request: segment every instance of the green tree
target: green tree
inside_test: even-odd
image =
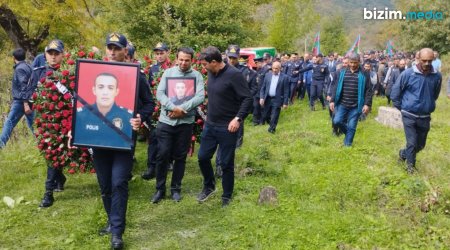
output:
[[[14,47],[22,47],[34,55],[45,46],[44,41],[55,38],[58,38],[64,41],[66,45],[71,46],[78,45],[84,43],[95,44],[99,44],[100,38],[104,36],[106,28],[105,24],[100,16],[105,10],[103,6],[108,1],[104,0],[90,1],[92,0],[53,0],[49,1],[39,0],[25,0],[21,1],[5,0],[0,6],[0,25]]]
[[[298,50],[297,45],[297,40],[308,32],[309,32],[314,22],[318,23],[320,19],[318,15],[314,12],[311,0],[277,0],[273,2],[273,15],[269,18],[267,40],[266,40],[268,44],[275,47],[280,51],[290,52]]]
[[[418,11],[426,13],[427,11],[442,12],[442,20],[428,20],[424,19],[420,20],[403,20],[397,21],[398,24],[396,33],[401,35],[399,38],[400,45],[404,50],[414,51],[424,47],[429,47],[443,54],[450,52],[450,19],[448,15],[448,10],[450,10],[450,1],[436,1],[428,0],[416,1],[398,0],[396,4],[398,9],[402,10],[404,14],[409,11]]]
[[[164,42],[173,48],[185,45],[193,47],[197,49],[210,45],[216,46],[224,50],[229,44],[240,44],[241,46],[251,44],[259,30],[258,25],[254,25],[254,22],[251,16],[253,6],[258,4],[256,0],[241,2],[226,0],[209,0],[211,1],[197,0],[188,1],[180,0],[156,0],[152,1],[144,0],[120,0],[115,3],[117,8],[122,8],[124,11],[116,13],[108,18],[112,19],[119,20],[121,28],[127,33],[132,41],[140,48],[151,48],[158,42]]]
[[[332,52],[337,52],[342,55],[349,47],[347,38],[346,37],[344,29],[344,20],[342,16],[331,16],[333,17],[326,18],[321,26],[321,35],[320,40],[321,46],[321,50],[324,55],[326,55]]]

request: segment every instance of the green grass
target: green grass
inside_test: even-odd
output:
[[[143,181],[139,175],[145,169],[146,145],[140,143],[137,149],[138,164],[134,166],[127,217],[127,229],[124,237],[127,249],[448,249],[450,245],[450,150],[450,100],[441,94],[432,122],[426,148],[418,154],[418,174],[409,176],[397,162],[397,151],[405,144],[403,131],[384,127],[374,120],[378,106],[385,104],[385,99],[375,98],[373,112],[366,121],[359,123],[352,149],[342,147],[343,138],[332,137],[327,111],[309,112],[305,102],[300,102],[282,112],[276,135],[268,134],[266,126],[253,127],[247,122],[243,147],[236,152],[236,185],[232,204],[223,210],[220,205],[221,186],[217,194],[204,204],[198,204],[195,198],[201,187],[202,179],[195,156],[188,158],[182,193],[184,198],[179,204],[167,199],[156,205],[150,204],[149,199],[154,192],[155,181]],[[44,191],[45,167],[43,157],[39,155],[30,135],[25,135],[26,128],[21,123],[17,139],[0,152],[0,197],[9,196],[15,199],[23,196],[23,201],[12,209],[0,202],[0,249],[108,249],[110,238],[97,236],[97,230],[104,225],[105,219],[95,174],[69,175],[65,192],[55,194],[56,202],[50,209],[38,209]],[[257,205],[259,190],[268,185],[278,189],[278,205]],[[431,192],[439,192],[438,201],[428,213],[422,212],[419,206],[430,197]],[[244,176],[240,173],[245,168],[252,168],[252,174]]]

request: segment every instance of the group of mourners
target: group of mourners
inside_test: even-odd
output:
[[[370,51],[364,54],[349,53],[344,57],[334,52],[326,57],[321,54],[314,55],[307,53],[300,58],[297,53],[273,55],[266,53],[262,58],[255,58],[253,67],[241,58],[239,45],[230,45],[224,53],[211,46],[203,49],[196,59],[193,48],[183,47],[177,49],[175,63],[169,61],[169,46],[159,42],[153,49],[156,63],[151,66],[148,78],[139,76],[139,94],[135,114],[128,122],[134,131],[139,130],[144,122],[149,125],[147,170],[141,175],[144,180],[156,179],[156,190],[150,199],[152,203],[157,203],[166,198],[166,182],[168,171],[172,170],[170,189],[170,198],[177,202],[182,201],[181,186],[198,105],[205,101],[205,85],[203,75],[192,67],[193,62],[198,60],[207,72],[208,90],[207,115],[201,138],[198,161],[203,178],[203,188],[196,198],[200,203],[205,202],[216,192],[216,180],[220,177],[223,191],[221,198],[223,207],[229,206],[233,195],[235,150],[243,144],[245,118],[251,112],[253,125],[258,126],[268,123],[268,133],[275,133],[281,110],[287,108],[297,100],[307,100],[311,111],[315,111],[317,100],[323,109],[329,108],[333,135],[345,134],[344,147],[352,145],[358,121],[364,119],[371,109],[373,95],[386,96],[388,101],[401,111],[406,139],[406,146],[399,151],[399,159],[406,162],[406,171],[411,174],[416,171],[416,155],[425,145],[427,134],[430,128],[430,115],[434,110],[441,87],[440,60],[433,50],[425,48],[414,54],[400,53],[393,56],[386,56],[381,52]],[[91,151],[107,219],[106,226],[98,231],[102,235],[111,234],[111,247],[120,250],[124,245],[122,236],[125,230],[128,195],[128,182],[132,172],[134,150],[124,151],[94,147]],[[32,67],[26,63],[24,49],[16,49],[13,53],[15,63],[12,90],[13,99],[8,117],[5,121],[0,139],[0,148],[5,147],[13,129],[24,115],[29,127],[33,130],[33,104],[29,101],[40,80],[48,76],[47,71],[55,71],[63,59],[64,43],[59,40],[52,40],[46,47],[43,55],[35,58]],[[105,53],[108,61],[119,62],[140,63],[135,58],[135,49],[123,34],[111,33],[105,39]],[[168,97],[167,84],[159,84],[155,96],[150,90],[151,83],[161,70],[165,71],[159,81],[163,83],[172,78],[186,77],[195,79],[195,93],[188,98],[181,94],[177,100]],[[50,165],[47,169],[44,197],[39,207],[51,207],[54,202],[53,192],[63,191],[66,180],[62,168],[55,168]],[[161,110],[157,125],[153,128],[151,120],[155,105],[155,98],[161,103]],[[215,171],[211,160],[215,154]],[[111,110],[104,110],[106,118]],[[179,84],[180,92],[185,85]]]

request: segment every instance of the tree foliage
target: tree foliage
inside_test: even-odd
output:
[[[349,46],[347,38],[345,33],[344,26],[344,20],[342,16],[332,16],[325,19],[321,27],[320,39],[321,45],[321,50],[324,55],[334,52],[338,52],[339,54],[343,54]]]
[[[108,2],[105,0],[53,0],[49,1],[39,0],[26,0],[20,1],[6,0],[1,4],[0,11],[0,23],[4,31],[15,47],[21,47],[28,50],[31,54],[35,54],[45,46],[45,41],[56,38],[63,40],[66,45],[71,46],[87,43],[98,45],[101,37],[103,38],[107,28],[101,17],[102,13],[107,10],[104,6]]]
[[[257,24],[255,25],[251,16],[252,8],[258,4],[256,0],[241,2],[234,1],[212,0],[207,1],[199,0],[186,1],[180,0],[156,0],[152,1],[144,0],[120,0],[116,2],[117,8],[122,8],[122,14],[116,13],[108,18],[118,20],[120,23],[121,29],[129,35],[134,43],[139,47],[152,48],[157,42],[166,42],[172,49],[184,45],[190,46],[196,49],[210,45],[214,45],[222,49],[226,48],[230,44],[251,45],[259,29]]]
[[[443,54],[450,52],[450,19],[448,16],[448,11],[450,8],[450,1],[437,1],[427,0],[417,1],[397,0],[397,8],[403,11],[404,14],[409,11],[420,11],[425,13],[429,11],[439,12],[443,13],[443,20],[428,20],[424,19],[420,20],[403,20],[397,21],[398,24],[396,33],[400,35],[397,39],[403,49],[411,51],[414,51],[424,47],[429,47]]]
[[[275,47],[280,51],[289,52],[298,51],[297,44],[297,40],[308,32],[309,32],[314,22],[319,22],[319,18],[313,9],[313,5],[311,0],[276,0],[273,4],[274,11],[272,17],[269,18],[267,40],[268,44]]]

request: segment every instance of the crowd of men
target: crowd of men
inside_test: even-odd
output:
[[[296,101],[306,100],[312,112],[316,111],[316,101],[324,110],[328,107],[334,135],[344,134],[344,146],[352,146],[358,122],[365,119],[371,108],[373,96],[386,96],[388,105],[392,102],[395,108],[401,109],[407,145],[399,151],[399,159],[406,162],[406,171],[411,174],[416,171],[416,154],[425,147],[427,134],[430,128],[430,116],[434,109],[441,87],[442,77],[440,73],[441,63],[437,53],[426,47],[414,54],[400,53],[388,57],[378,50],[360,54],[353,53],[343,56],[333,53],[327,55],[306,53],[301,57],[297,53],[272,55],[267,53],[261,58],[255,58],[255,68],[251,68],[240,60],[240,46],[231,44],[224,53],[211,46],[202,50],[198,59],[208,73],[208,111],[198,154],[198,162],[203,178],[203,187],[197,198],[200,203],[204,202],[216,192],[216,178],[221,178],[223,192],[221,198],[224,207],[231,203],[234,187],[234,164],[236,148],[242,146],[244,135],[244,121],[250,112],[254,126],[268,125],[268,132],[275,134],[281,111],[286,109]],[[126,127],[138,130],[143,122],[150,126],[156,99],[161,103],[161,111],[156,128],[149,126],[147,170],[141,175],[146,181],[156,177],[156,191],[150,199],[152,203],[157,203],[166,197],[166,181],[169,169],[173,171],[170,186],[170,198],[177,202],[182,200],[181,189],[197,106],[203,103],[205,98],[204,81],[201,73],[192,68],[195,53],[190,47],[183,47],[176,50],[176,60],[172,64],[169,59],[169,46],[159,42],[154,48],[156,63],[151,67],[148,79],[140,73],[138,105]],[[111,234],[111,246],[115,249],[122,249],[128,197],[128,183],[133,163],[133,151],[118,151],[113,149],[93,148],[93,159],[104,207],[108,220],[105,227],[99,230],[100,235]],[[22,117],[26,116],[28,126],[33,131],[33,112],[29,101],[39,79],[46,77],[46,71],[58,70],[54,67],[63,61],[64,43],[59,40],[52,40],[47,46],[43,55],[36,58],[34,69],[25,62],[25,51],[17,48],[13,54],[15,63],[12,89],[13,99],[10,112],[5,122],[0,139],[0,148],[5,147],[13,129]],[[106,37],[105,51],[109,61],[139,63],[134,57],[135,49],[123,34],[113,33]],[[62,191],[66,180],[61,168],[48,167],[44,198],[39,206],[50,207],[54,202],[53,192]],[[169,97],[168,84],[159,84],[155,97],[150,90],[150,85],[161,69],[165,69],[160,81],[164,83],[168,78],[195,78],[195,92],[187,98],[185,82],[175,83],[175,97]],[[115,76],[104,74],[96,77],[94,89],[98,86],[111,86],[112,91],[119,87]],[[114,103],[108,106],[99,116],[107,117]],[[216,153],[216,174],[211,160]]]

